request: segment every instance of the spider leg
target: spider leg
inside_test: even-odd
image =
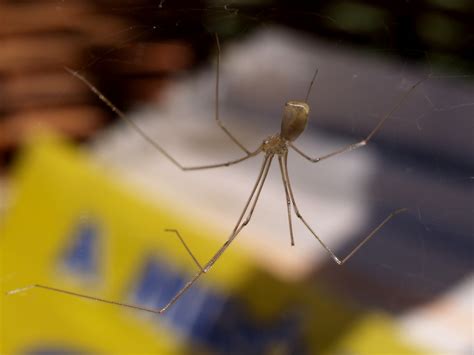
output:
[[[304,102],[306,102],[307,103],[310,93],[316,78],[319,70],[320,69],[316,68],[315,73],[314,73],[311,81],[306,94]]]
[[[66,67],[64,68],[72,75],[81,81],[104,103],[116,114],[129,125],[146,141],[164,156],[173,164],[180,169],[184,171],[209,169],[233,165],[241,162],[256,155],[261,151],[260,146],[256,151],[251,152],[245,149],[246,155],[241,158],[222,163],[198,166],[184,166],[157,142],[154,140],[131,119],[108,99],[102,92],[83,76],[76,71]],[[226,133],[231,134],[219,123]]]
[[[6,295],[11,295],[25,292],[32,289],[37,288],[64,294],[77,297],[95,301],[124,307],[156,314],[160,314],[161,312],[160,310],[143,307],[139,306],[101,298],[71,291],[57,288],[41,284],[34,284],[25,287],[9,291]]]
[[[165,312],[170,307],[194,284],[203,274],[208,272],[242,230],[249,222],[252,216],[269,170],[273,156],[266,156],[258,177],[256,182],[241,214],[231,234],[228,239],[218,250],[214,255],[206,264],[203,269],[198,272],[192,279],[185,284],[181,290],[177,292],[175,296],[160,310],[160,313]],[[252,205],[246,218],[243,220],[244,216],[252,202]]]
[[[215,35],[218,55],[217,53],[216,75],[215,94],[215,120],[218,125],[236,145],[248,155],[252,154],[231,132],[227,129],[220,119],[219,114],[219,96],[220,62],[220,44],[219,39],[217,33]]]
[[[325,155],[318,157],[314,158],[305,153],[300,149],[295,146],[291,141],[289,146],[296,151],[300,155],[304,158],[311,162],[316,163],[320,161],[324,160],[343,153],[352,151],[361,147],[366,146],[373,137],[381,128],[386,121],[396,112],[415,89],[419,85],[430,77],[429,76],[418,81],[406,92],[402,96],[392,109],[386,114],[382,118],[371,132],[362,140],[356,143],[348,145],[340,149]]]
[[[185,248],[188,253],[191,257],[197,266],[200,270],[203,270],[203,268],[188,246],[182,237],[178,230],[174,229],[165,229],[166,232],[170,232],[175,233]]]
[[[290,235],[291,245],[293,246],[295,245],[294,238],[292,222],[291,215],[291,203],[290,194],[288,190],[288,182],[287,182],[284,170],[283,165],[282,157],[280,155],[278,158],[281,175],[285,191],[287,210],[288,219]]]
[[[186,167],[180,166],[181,170],[185,171],[200,170],[216,168],[221,167],[225,167],[233,165],[239,163],[257,155],[257,154],[261,152],[262,148],[260,146],[256,151],[252,152],[245,156],[238,159],[222,163],[208,165],[196,166]]]
[[[334,252],[326,245],[314,231],[308,223],[301,214],[296,204],[289,177],[288,169],[287,164],[287,153],[283,159],[284,175],[285,173],[287,187],[289,192],[295,213],[297,216],[311,233],[318,241],[328,253],[335,262],[339,265],[343,264],[348,260],[366,243],[387,223],[394,217],[398,214],[407,210],[406,208],[399,209],[392,212],[360,242],[342,259],[336,256]]]
[[[171,232],[175,232],[199,268],[199,272],[189,281],[183,287],[163,308],[159,309],[148,308],[126,303],[110,300],[53,287],[41,284],[35,284],[9,291],[6,295],[11,295],[28,291],[32,289],[37,288],[100,302],[152,313],[157,314],[162,314],[178,300],[203,274],[208,272],[219,258],[225,251],[245,226],[249,223],[252,216],[269,170],[273,156],[266,155],[256,182],[241,214],[228,240],[223,244],[209,261],[202,267],[184,241],[177,230],[166,230]],[[245,220],[243,220],[247,211],[249,211]]]

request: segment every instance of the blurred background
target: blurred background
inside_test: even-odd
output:
[[[409,210],[391,221],[343,267],[338,267],[295,217],[296,247],[290,247],[284,193],[277,166],[272,168],[252,221],[210,273],[163,318],[35,289],[2,298],[0,332],[3,353],[45,354],[70,353],[375,354],[471,354],[473,350],[473,192],[474,36],[472,4],[467,0],[428,0],[417,2],[247,0],[243,1],[82,1],[0,1],[0,195],[1,293],[36,282],[97,296],[152,307],[163,305],[196,270],[177,239],[163,231],[166,227],[179,229],[203,265],[228,237],[257,177],[261,156],[229,168],[182,173],[113,113],[90,89],[63,68],[70,68],[82,74],[183,165],[211,164],[238,158],[242,153],[214,123],[216,52],[215,32],[221,43],[220,92],[220,118],[245,146],[255,150],[265,137],[279,131],[282,107],[287,100],[304,98],[315,68],[320,70],[308,102],[311,108],[310,123],[296,145],[311,156],[321,156],[364,138],[416,81],[431,76],[414,90],[367,147],[314,165],[290,152],[289,168],[299,209],[325,242],[342,257],[392,211],[405,206]]]

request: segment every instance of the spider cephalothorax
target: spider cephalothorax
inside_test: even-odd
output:
[[[284,155],[288,150],[288,141],[279,134],[275,134],[275,135],[270,136],[264,140],[261,147],[262,151],[266,153],[268,155]]]

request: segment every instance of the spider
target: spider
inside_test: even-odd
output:
[[[292,210],[296,216],[326,251],[337,265],[343,265],[386,224],[394,217],[407,209],[403,207],[392,212],[345,256],[340,258],[323,242],[303,216],[297,205],[290,180],[288,168],[288,153],[291,149],[311,163],[317,163],[323,160],[366,146],[389,118],[397,111],[413,90],[427,78],[419,80],[406,91],[390,111],[381,118],[377,124],[365,138],[356,143],[345,146],[340,149],[325,155],[317,157],[312,157],[295,146],[294,142],[304,131],[307,124],[310,108],[307,101],[318,73],[318,68],[314,73],[306,93],[305,100],[293,100],[287,101],[283,109],[283,115],[280,132],[265,138],[256,150],[249,150],[235,137],[223,123],[219,116],[219,89],[220,45],[216,34],[217,54],[215,96],[215,120],[217,124],[225,133],[244,153],[244,157],[221,163],[198,166],[184,166],[134,122],[130,119],[110,101],[90,82],[79,73],[68,68],[66,70],[87,85],[91,91],[115,113],[126,122],[144,139],[149,143],[175,166],[183,171],[210,169],[234,165],[261,154],[263,155],[263,161],[256,181],[241,213],[234,227],[227,240],[205,265],[200,264],[177,230],[167,229],[166,231],[175,233],[198,268],[198,272],[177,292],[165,306],[160,309],[152,309],[130,304],[108,300],[40,284],[36,284],[10,291],[9,294],[21,292],[34,288],[40,288],[102,302],[154,313],[161,314],[168,310],[201,276],[209,271],[250,221],[269,171],[273,159],[277,157],[286,198],[287,214],[291,244],[294,245]]]

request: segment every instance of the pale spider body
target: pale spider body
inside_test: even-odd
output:
[[[283,185],[285,191],[287,211],[291,245],[294,245],[292,211],[316,240],[326,251],[335,263],[342,265],[348,260],[390,220],[396,215],[407,210],[403,208],[393,211],[345,256],[340,258],[328,247],[310,225],[299,210],[291,185],[288,167],[288,151],[291,149],[310,162],[315,163],[365,146],[400,106],[413,90],[427,78],[419,80],[403,95],[395,106],[385,115],[365,138],[355,143],[344,146],[337,150],[321,156],[312,157],[292,144],[305,130],[307,123],[310,109],[307,102],[314,81],[318,72],[315,72],[308,89],[304,101],[291,100],[285,103],[280,132],[270,136],[254,151],[247,149],[225,126],[219,118],[218,102],[219,82],[219,54],[217,58],[215,96],[215,120],[218,125],[233,142],[245,153],[244,157],[221,163],[198,166],[186,166],[181,163],[113,104],[94,86],[77,72],[66,69],[73,75],[83,82],[115,113],[134,128],[138,134],[174,165],[183,171],[190,171],[232,166],[263,153],[264,157],[257,179],[253,187],[243,210],[227,240],[206,264],[201,265],[189,248],[177,230],[172,229],[166,231],[175,233],[195,263],[199,270],[171,299],[163,308],[153,309],[100,298],[40,284],[36,284],[10,291],[9,295],[33,288],[40,288],[102,302],[159,314],[163,313],[177,301],[203,274],[207,273],[248,223],[251,219],[274,157],[277,156]],[[218,53],[220,53],[218,38],[216,34]]]
[[[261,150],[267,155],[274,155],[283,156],[287,154],[290,142],[296,140],[306,128],[309,112],[309,107],[307,103],[300,101],[289,101],[285,104],[280,133],[275,134],[265,139],[261,146]]]

